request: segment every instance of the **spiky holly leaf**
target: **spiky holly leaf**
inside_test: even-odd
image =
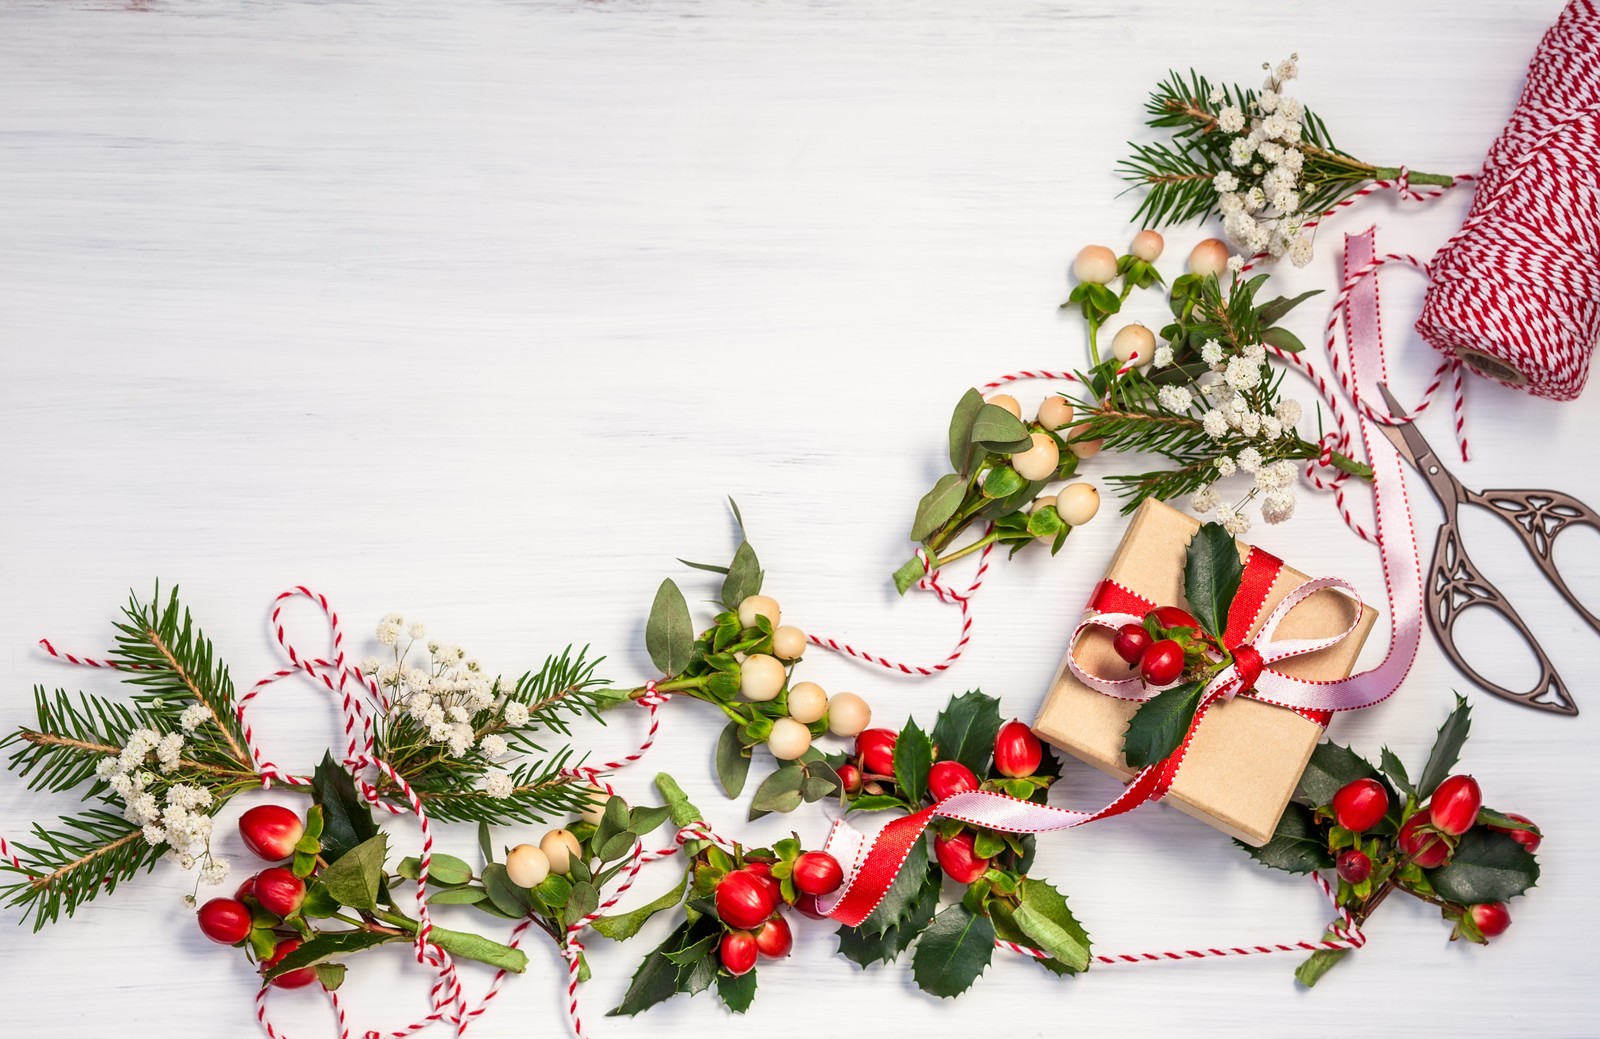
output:
[[[1302,874],[1332,867],[1335,863],[1327,848],[1327,837],[1314,823],[1312,810],[1302,805],[1291,802],[1286,808],[1271,839],[1261,847],[1253,847],[1235,839],[1235,842],[1257,861],[1271,868]]]
[[[994,950],[995,928],[987,917],[971,913],[964,905],[957,903],[947,907],[934,918],[917,943],[913,958],[913,977],[920,988],[936,996],[955,997],[967,990],[989,965]]]
[[[1139,707],[1129,722],[1124,738],[1124,757],[1131,768],[1142,768],[1165,759],[1177,749],[1191,726],[1203,692],[1203,685],[1198,682],[1189,682],[1160,692]]]
[[[911,913],[931,869],[925,840],[919,839],[912,845],[902,866],[879,904],[859,927],[866,934],[877,934],[904,921]]]
[[[877,933],[870,932],[864,927],[842,927],[837,933],[840,954],[864,968],[875,962],[891,962],[908,947],[928,925],[937,909],[941,887],[941,874],[930,867],[925,870],[923,884],[905,916],[898,922]]]
[[[926,791],[927,781],[933,758],[933,747],[928,735],[918,727],[913,719],[908,718],[897,739],[894,751],[894,768],[896,785],[901,796],[913,804],[919,803]]]
[[[1540,871],[1535,857],[1508,835],[1480,827],[1475,827],[1462,836],[1448,864],[1437,869],[1426,871],[1427,878],[1436,892],[1448,900],[1464,905],[1507,900],[1523,893],[1537,882]]]
[[[716,979],[717,992],[726,1007],[735,1013],[744,1014],[751,1004],[757,989],[756,971],[752,969],[743,975],[736,976],[723,973],[718,975]]]
[[[1020,901],[1013,911],[1013,919],[1038,948],[1073,972],[1085,970],[1089,967],[1090,947],[1089,936],[1071,912],[1065,897],[1047,882],[1024,877],[1019,890]]]
[[[320,838],[324,862],[333,863],[353,848],[379,835],[370,807],[357,793],[351,775],[327,754],[313,772],[312,781],[313,798],[323,811],[323,828]]]
[[[956,760],[978,775],[986,775],[997,735],[1002,723],[997,700],[977,690],[972,690],[952,699],[937,717],[932,733],[932,739],[939,749],[940,760]]]
[[[1230,608],[1242,580],[1243,567],[1234,538],[1217,522],[1202,524],[1189,544],[1186,558],[1184,596],[1193,615],[1208,632],[1220,639],[1226,627]]]
[[[1470,706],[1464,697],[1456,694],[1454,708],[1439,730],[1427,762],[1416,786],[1418,799],[1424,801],[1428,799],[1458,761],[1460,749],[1464,744],[1470,729]]]

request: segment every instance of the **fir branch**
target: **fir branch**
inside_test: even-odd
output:
[[[158,720],[151,713],[103,698],[80,694],[76,703],[66,691],[58,688],[52,697],[42,686],[34,687],[36,728],[19,728],[0,743],[0,748],[17,746],[8,761],[8,769],[29,779],[28,790],[66,791],[95,778],[95,766],[105,756],[119,753],[134,728],[155,727]],[[85,799],[104,790],[103,783],[84,795]]]
[[[567,772],[572,755],[570,748],[559,753],[547,762],[522,765],[511,773],[512,793],[507,797],[494,797],[475,784],[482,773],[457,762],[428,789],[416,788],[433,818],[444,821],[471,821],[493,825],[542,823],[556,817],[575,815],[588,804],[587,781]]]
[[[529,722],[525,729],[508,731],[506,735],[513,746],[519,746],[526,729],[541,728],[570,737],[572,719],[583,714],[601,722],[600,712],[609,702],[597,694],[607,685],[605,680],[595,678],[595,672],[604,658],[587,659],[588,646],[576,651],[570,645],[558,656],[550,655],[538,671],[522,675],[509,695],[528,706]],[[527,749],[543,750],[530,742]]]
[[[18,874],[20,880],[0,887],[0,896],[12,907],[23,907],[25,916],[33,916],[35,932],[64,914],[70,916],[81,904],[115,890],[117,884],[142,870],[149,872],[163,854],[164,846],[153,846],[145,841],[139,827],[115,814],[97,809],[59,819],[49,831],[38,823],[32,827],[33,842],[14,842],[15,850],[26,866],[22,867],[0,859],[0,873]]]

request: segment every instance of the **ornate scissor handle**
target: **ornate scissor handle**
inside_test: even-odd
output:
[[[1600,632],[1600,617],[1586,607],[1570,590],[1555,565],[1552,554],[1553,545],[1558,535],[1570,526],[1587,526],[1600,533],[1600,515],[1581,501],[1560,492],[1545,490],[1489,490],[1465,493],[1467,500],[1498,515],[1517,531],[1536,564],[1569,605],[1581,615],[1595,632]]]
[[[1448,522],[1440,530],[1429,575],[1426,596],[1429,622],[1440,644],[1455,666],[1480,687],[1506,700],[1536,709],[1566,715],[1577,715],[1578,709],[1565,684],[1523,620],[1495,586],[1484,578],[1466,554],[1454,525]],[[1512,625],[1522,637],[1538,662],[1541,674],[1527,692],[1516,692],[1486,678],[1464,659],[1452,634],[1455,623],[1464,612],[1475,607],[1484,607],[1496,613]]]

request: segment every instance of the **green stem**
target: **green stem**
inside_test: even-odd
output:
[[[933,568],[936,569],[981,549],[999,540],[998,532],[991,531],[990,533],[974,542],[943,556],[935,558],[932,563]]]
[[[474,934],[435,927],[429,933],[429,940],[454,956],[473,960],[515,973],[523,973],[527,965],[526,953]],[[414,936],[420,924],[399,913],[378,909],[372,915]]]
[[[1436,186],[1446,188],[1454,186],[1455,178],[1448,175],[1409,171],[1408,176],[1409,184],[1416,185]],[[1376,167],[1372,172],[1373,178],[1379,180],[1396,180],[1400,175],[1400,167]]]
[[[1097,367],[1101,364],[1101,360],[1097,345],[1097,335],[1100,324],[1095,318],[1086,316],[1086,320],[1088,328],[1088,342],[1091,355],[1091,367]]]

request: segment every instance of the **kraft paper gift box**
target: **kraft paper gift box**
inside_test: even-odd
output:
[[[1293,711],[1241,696],[1207,710],[1165,800],[1190,815],[1255,847],[1268,842],[1320,738],[1323,726]],[[1065,656],[1033,727],[1041,739],[1124,781],[1135,774],[1122,755],[1124,731],[1139,704],[1105,695],[1080,683],[1068,670]],[[1146,500],[1135,513],[1104,576],[1158,605],[1188,606],[1182,594],[1187,547],[1200,523],[1155,500]],[[1333,647],[1271,665],[1284,673],[1308,679],[1337,680],[1349,676],[1378,615],[1375,610],[1334,589],[1321,589],[1292,610],[1279,625],[1277,639],[1328,637],[1346,629],[1361,610],[1353,632]],[[1128,677],[1129,666],[1112,650],[1112,632],[1090,627],[1068,651],[1087,673],[1108,678]],[[1307,576],[1285,564],[1271,587],[1251,633],[1252,639],[1273,608]],[[1239,544],[1242,559],[1250,547]]]

